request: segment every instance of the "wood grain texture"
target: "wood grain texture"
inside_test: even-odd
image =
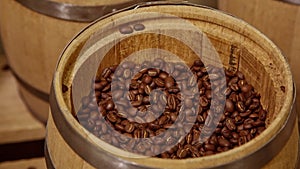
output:
[[[67,21],[46,16],[31,10],[21,5],[17,2],[13,0],[0,0],[0,32],[3,42],[3,46],[6,52],[10,66],[20,78],[31,86],[45,93],[49,93],[53,72],[55,68],[57,60],[67,43],[84,27],[89,23]],[[48,104],[38,100],[39,99],[22,88],[21,87],[20,92],[25,95],[24,99],[32,111],[35,112],[41,121],[46,122],[48,114]],[[131,0],[116,0],[112,1],[108,0],[90,0],[86,1],[70,0],[55,0],[58,2],[70,3],[71,4],[92,6],[99,5],[107,5],[128,2]]]
[[[49,119],[47,143],[54,164],[65,166],[62,168],[71,168],[74,163],[70,164],[66,163],[67,159],[59,158],[64,152],[68,152],[73,156],[68,158],[75,159],[77,165],[81,168],[89,168],[84,161],[78,161],[83,154],[78,155],[69,147],[70,143],[82,138],[90,144],[86,147],[92,147],[96,149],[109,150],[112,155],[122,159],[142,165],[160,168],[185,169],[200,168],[207,168],[226,164],[247,156],[257,150],[267,143],[273,137],[274,137],[286,121],[293,105],[293,94],[292,77],[287,63],[278,48],[260,32],[254,29],[246,23],[213,10],[183,5],[161,5],[155,6],[140,8],[123,12],[97,22],[91,26],[78,36],[65,51],[56,71],[53,88],[56,92],[56,101],[60,107],[52,109],[53,113],[61,113],[66,123],[57,123],[61,129],[70,127],[75,130],[79,137],[77,138],[60,138],[59,135],[65,134],[55,128],[52,118]],[[120,150],[115,151],[82,128],[71,114],[73,108],[70,90],[62,94],[61,87],[63,84],[70,88],[76,76],[80,76],[79,72],[76,68],[88,63],[89,67],[87,69],[95,65],[99,59],[93,55],[89,55],[86,59],[79,59],[79,53],[83,46],[92,35],[106,24],[112,22],[116,24],[118,18],[144,12],[157,12],[171,14],[187,19],[206,34],[220,56],[220,59],[226,68],[233,66],[244,73],[247,79],[261,95],[261,100],[263,105],[268,111],[268,125],[266,130],[260,135],[246,144],[226,152],[210,156],[192,159],[182,160],[169,160],[154,158],[135,158],[126,154],[124,151]],[[148,33],[141,33],[123,39],[111,49],[117,49],[113,52],[107,52],[101,63],[100,68],[108,65],[117,64],[131,54],[140,50],[148,48],[156,47],[160,49],[164,49],[176,54],[189,65],[193,62],[191,58],[195,58],[195,54],[176,39]],[[289,140],[284,148],[274,159],[281,161],[271,161],[262,168],[267,169],[283,169],[295,167],[297,159],[298,141],[299,137],[296,122],[292,135],[289,136]],[[106,44],[123,36],[118,33],[118,27],[110,30],[116,35],[106,39],[104,43],[99,43],[99,46],[104,48]],[[154,25],[158,23],[149,19],[142,22],[145,26],[146,30],[153,28]],[[230,61],[233,57],[237,60],[236,64],[232,65]],[[88,49],[95,52],[97,47],[92,46]],[[86,81],[82,81],[82,89],[87,86]],[[193,37],[188,37],[181,35],[193,42]],[[53,116],[54,120],[61,122],[56,116]],[[196,44],[201,44],[201,39]],[[206,52],[200,53],[205,56]],[[285,88],[284,92],[281,87]]]
[[[48,120],[48,127],[47,125],[48,135],[47,144],[50,155],[48,160],[52,162],[57,168],[61,168],[72,169],[75,167],[79,169],[92,169],[94,168],[77,154],[65,141],[59,133],[53,121],[51,116]],[[262,169],[287,169],[289,166],[291,169],[296,165],[291,163],[287,160],[286,162],[282,162],[282,159],[286,159],[291,159],[291,161],[297,161],[298,156],[295,156],[295,153],[291,153],[290,149],[299,149],[295,145],[299,144],[299,134],[297,124],[295,124],[292,135],[285,146],[283,147],[281,152],[271,161]],[[64,158],[61,158],[64,153],[68,151],[68,156],[64,156]],[[72,163],[67,163],[67,161],[72,161]],[[297,155],[297,151],[296,152]]]
[[[281,0],[253,0],[249,1],[241,0],[219,0],[219,8],[238,17],[244,20],[254,26],[267,36],[281,49],[283,53],[287,58],[292,70],[294,80],[298,89],[300,88],[300,73],[299,75],[300,54],[300,6],[280,1]],[[297,110],[300,110],[300,90],[297,90]]]
[[[62,3],[66,3],[71,4],[83,6],[102,6],[116,4],[120,3],[129,2],[133,0],[112,0],[114,1],[108,0],[87,0],[83,1],[71,0],[51,0],[53,1]]]
[[[216,0],[187,0],[187,2],[193,3],[195,4],[207,6],[215,8],[219,7],[218,6],[217,3],[218,5],[218,1]],[[178,2],[182,2],[182,0],[168,0],[171,1]]]
[[[24,104],[21,100],[18,93],[17,88],[16,82],[12,75],[9,71],[4,71],[0,69],[0,101],[1,99],[0,106],[0,110],[1,108],[0,115],[0,144],[3,144],[21,142],[39,140],[43,139],[45,136],[45,126],[35,119],[30,113]],[[6,62],[3,55],[0,55],[0,67],[1,69]]]
[[[22,160],[15,161],[11,161],[0,163],[0,169],[48,169],[46,168],[45,159],[43,158],[36,158],[32,159]]]

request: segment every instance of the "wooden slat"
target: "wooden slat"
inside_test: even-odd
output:
[[[0,144],[5,144],[23,142],[29,141],[40,140],[44,138],[45,134],[45,128],[43,124],[42,124],[33,117],[27,109],[23,102],[22,102],[18,93],[16,84],[15,80],[9,70],[4,70],[2,69],[6,62],[4,56],[0,54],[0,111]]]
[[[21,160],[15,161],[11,161],[0,163],[0,169],[46,169],[46,165],[45,160],[44,158],[34,158],[36,159]]]

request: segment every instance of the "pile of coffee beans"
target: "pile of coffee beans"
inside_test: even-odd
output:
[[[76,117],[85,128],[103,141],[130,152],[163,158],[179,159],[200,157],[226,151],[245,144],[265,130],[267,112],[263,108],[260,101],[260,96],[246,80],[243,74],[239,71],[235,72],[209,65],[205,66],[201,60],[196,60],[190,68],[181,63],[167,62],[162,59],[156,59],[152,61],[145,61],[141,64],[137,64],[127,61],[118,65],[104,68],[101,74],[93,82],[90,95],[82,98],[82,105]]]

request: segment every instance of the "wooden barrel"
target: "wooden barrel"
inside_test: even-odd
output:
[[[36,117],[43,122],[46,123],[48,115],[50,85],[57,60],[60,54],[70,39],[74,36],[84,27],[90,22],[99,17],[118,9],[126,7],[141,1],[139,0],[116,0],[112,1],[106,0],[87,0],[83,1],[73,0],[10,0],[0,0],[0,31],[5,51],[8,58],[9,64],[19,84],[19,89],[23,99],[27,106]]]
[[[287,58],[291,68],[296,86],[296,88],[300,89],[300,82],[299,69],[300,59],[299,55],[300,51],[300,6],[295,4],[300,4],[300,0],[284,0],[280,1],[268,0],[260,1],[262,0],[254,0],[250,2],[242,0],[219,0],[219,8],[236,16],[242,19],[251,24],[261,31],[271,39],[282,51]],[[296,109],[300,111],[300,91],[298,89],[297,94]]]
[[[48,120],[46,143],[46,159],[49,168],[128,168],[133,169],[144,168],[189,169],[211,168],[216,169],[226,168],[235,169],[253,169],[257,168],[270,169],[283,169],[296,167],[298,155],[298,123],[295,122],[297,118],[294,108],[295,91],[290,69],[284,57],[276,46],[260,32],[245,22],[215,10],[184,3],[157,3],[142,5],[110,15],[95,22],[74,38],[64,51],[55,73],[50,97],[51,113]],[[136,155],[114,147],[97,138],[81,126],[72,114],[76,112],[76,107],[81,103],[77,100],[72,99],[75,93],[73,89],[74,81],[94,73],[79,75],[82,67],[88,70],[94,66],[99,66],[98,62],[102,59],[100,66],[104,67],[112,64],[116,64],[133,53],[144,49],[155,48],[162,49],[174,54],[190,66],[195,58],[199,58],[185,44],[194,44],[199,47],[206,38],[192,38],[187,32],[192,31],[187,28],[188,23],[197,27],[208,37],[208,41],[214,46],[215,51],[205,52],[207,46],[203,46],[201,55],[209,60],[212,53],[217,52],[223,65],[227,68],[236,69],[244,73],[248,80],[261,95],[262,105],[268,110],[267,129],[254,139],[243,145],[222,153],[193,159],[163,159]],[[159,16],[153,17],[152,14],[177,16],[184,19],[187,23],[182,25],[176,25],[172,17],[161,21]],[[78,86],[83,90],[79,95],[84,96],[89,94],[90,85],[79,82],[84,84]],[[184,44],[176,38],[163,35],[169,30],[176,31],[175,36],[185,39]],[[129,27],[138,22],[144,26],[143,30],[135,31]],[[94,52],[99,49],[110,50],[106,53]],[[157,27],[161,28],[158,34],[151,32]],[[88,40],[99,35],[99,41]],[[122,22],[124,18],[130,18],[130,22]],[[118,40],[117,45],[107,46]],[[125,23],[127,29],[122,29]],[[88,53],[82,53],[82,49]],[[114,27],[109,27],[113,23]]]

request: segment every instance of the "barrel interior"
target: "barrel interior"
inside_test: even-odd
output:
[[[229,16],[222,15],[218,12],[203,8],[187,6],[180,7],[180,13],[176,6],[168,5],[159,7],[147,7],[135,10],[134,12],[153,11],[163,11],[167,13],[175,14],[188,20],[197,27],[199,27],[207,36],[219,55],[223,65],[227,68],[236,69],[244,73],[247,80],[261,95],[261,101],[263,106],[268,112],[267,122],[268,124],[267,129],[261,135],[242,146],[224,153],[213,155],[231,160],[236,159],[252,151],[261,145],[256,145],[255,141],[261,144],[272,137],[284,122],[290,109],[293,88],[292,84],[291,75],[286,62],[277,48],[260,33],[247,24],[237,19],[233,19]],[[187,46],[177,39],[165,36],[159,36],[155,34],[147,33],[142,33],[137,35],[126,38],[117,43],[104,57],[99,68],[99,73],[104,67],[117,64],[134,52],[148,48],[154,48],[164,49],[180,57],[189,67],[198,56]],[[78,62],[78,57],[85,44],[92,35],[106,23],[118,17],[127,15],[133,12],[129,11],[114,15],[111,19],[104,19],[91,26],[70,45],[63,55],[67,58],[63,60],[60,64],[64,66],[61,73],[61,83],[70,89],[75,85],[73,81],[89,75],[80,73],[74,73],[77,64],[82,64],[93,65],[99,56],[95,54],[82,62]],[[75,113],[74,109],[74,105],[80,105],[80,99],[71,99],[73,94],[71,90],[67,90],[63,95],[67,108]],[[147,165],[154,166],[159,165],[166,166],[171,163],[163,161],[159,164],[154,160],[146,161],[137,159],[133,159],[133,161]],[[90,91],[90,87],[85,80],[79,84],[83,91],[78,96],[87,96]],[[215,161],[206,161],[207,163],[203,166],[215,165]],[[230,157],[221,154],[227,154],[234,151]],[[268,130],[269,126],[273,127],[274,131]],[[179,164],[178,160],[174,160],[174,164]],[[228,161],[216,161],[220,164]],[[276,125],[270,125],[276,121]],[[95,75],[90,75],[92,79]],[[213,157],[203,157],[207,159]],[[189,162],[188,160],[183,162]]]
[[[219,55],[223,65],[227,69],[229,68],[238,70],[244,73],[246,78],[261,95],[263,107],[268,110],[268,125],[276,116],[277,110],[280,110],[282,106],[284,97],[283,87],[279,88],[273,84],[272,78],[273,74],[271,74],[263,67],[265,67],[264,63],[260,60],[261,55],[256,55],[252,53],[244,46],[240,43],[233,43],[231,42],[211,34],[207,34],[212,44],[216,49]],[[168,51],[174,54],[183,60],[186,65],[190,67],[196,59],[199,59],[196,53],[188,46],[179,40],[171,37],[160,35],[147,33],[131,36],[121,41],[112,48],[109,51],[104,57],[95,76],[99,76],[104,68],[114,65],[119,65],[122,61],[135,52],[150,48],[156,48]],[[81,94],[81,98],[88,95],[91,89],[90,90],[91,83],[87,83],[86,81],[81,81],[80,88],[85,89]],[[155,56],[141,56],[139,60],[133,60],[137,63],[141,63],[145,60],[153,61],[156,57],[160,57],[159,53]],[[92,57],[100,57],[95,55],[85,61],[84,65],[89,65],[94,63],[98,59]],[[279,103],[268,98],[275,98],[278,93],[282,93],[281,98]],[[71,105],[74,106],[81,106],[80,99],[74,98],[72,99],[76,102]],[[78,71],[78,74],[75,75],[75,79],[87,75],[81,73],[86,71]],[[273,66],[273,61],[269,59],[269,64],[266,66]],[[165,58],[162,56],[166,61],[173,61],[172,58]],[[80,55],[76,51],[75,56]],[[77,114],[76,113],[73,109],[73,114]],[[79,53],[80,48],[77,50]],[[268,56],[272,58],[272,55]]]

